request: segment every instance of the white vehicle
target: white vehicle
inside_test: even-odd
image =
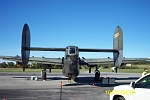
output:
[[[150,73],[140,78],[134,82],[131,82],[130,85],[122,85],[114,87],[114,90],[110,92],[109,91],[110,96],[110,100],[150,100]]]

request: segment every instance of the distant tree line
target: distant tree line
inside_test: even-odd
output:
[[[141,61],[133,63],[129,63],[134,65],[139,64],[137,65],[148,64],[146,65],[150,64],[150,61],[146,61],[142,60]]]

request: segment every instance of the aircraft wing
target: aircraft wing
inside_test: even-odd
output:
[[[62,59],[60,58],[51,58],[37,57],[30,57],[29,60],[29,62],[36,63],[48,64],[61,65],[62,65]],[[19,56],[0,56],[1,59],[6,60],[14,61],[18,62],[22,62],[22,58]]]
[[[21,57],[19,56],[0,56],[0,59],[12,61],[21,62]]]
[[[86,59],[81,59],[81,65],[84,64],[82,65],[86,64],[90,65],[103,64],[114,64],[114,62],[113,58],[96,58],[94,59],[90,58],[92,59],[88,59],[84,58]],[[141,61],[145,61],[150,60],[149,58],[123,58],[123,62],[121,63],[132,63]]]
[[[81,58],[80,64],[83,65],[87,64],[89,65],[104,64],[113,64],[114,62],[113,58],[83,58],[82,60]],[[58,65],[62,65],[62,58],[52,58],[36,57],[30,57],[29,60],[29,62],[35,63],[50,64]],[[123,62],[121,63],[132,63],[141,61],[145,61],[150,60],[149,58],[123,58]],[[19,56],[0,56],[1,59],[6,60],[14,61],[18,62],[22,62],[22,58]]]

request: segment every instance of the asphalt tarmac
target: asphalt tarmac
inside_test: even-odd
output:
[[[46,81],[42,81],[40,74],[41,73],[31,73],[21,72],[23,73],[18,72],[14,73],[15,72],[7,73],[1,72],[0,75],[0,100],[109,100],[109,96],[110,95],[106,94],[106,90],[112,90],[114,86],[116,86],[122,84],[128,84],[133,81],[138,79],[142,75],[139,73],[140,74],[124,73],[116,73],[110,72],[112,73],[103,72],[101,73],[101,77],[108,77],[115,78],[115,84],[103,84],[99,82],[95,82],[94,79],[94,73],[88,74],[87,72],[83,73],[80,74],[76,80],[71,83],[68,82],[68,78],[64,77],[62,74],[54,73],[47,73],[47,79]],[[31,81],[31,76],[37,76],[39,77],[38,81],[32,80]],[[62,86],[61,84],[62,81]]]

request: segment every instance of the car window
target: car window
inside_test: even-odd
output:
[[[146,88],[150,89],[150,75],[147,76],[143,78],[139,81],[136,83],[135,88]]]

